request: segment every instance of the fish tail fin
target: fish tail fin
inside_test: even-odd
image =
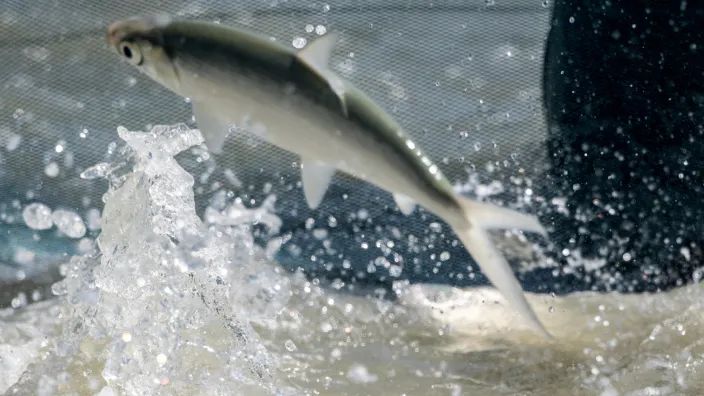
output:
[[[456,234],[490,281],[500,292],[511,306],[534,327],[546,337],[552,338],[537,317],[525,298],[522,288],[510,266],[503,255],[492,242],[487,231],[491,229],[506,229],[515,228],[535,232],[546,235],[546,231],[535,217],[490,204],[473,201],[462,197],[457,198],[463,210],[467,221],[462,225],[455,225],[453,228]]]

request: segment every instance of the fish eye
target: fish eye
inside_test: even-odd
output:
[[[119,44],[119,52],[131,63],[136,66],[142,65],[143,59],[140,49],[138,45],[132,42],[124,41]]]

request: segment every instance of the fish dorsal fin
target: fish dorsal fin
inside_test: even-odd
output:
[[[339,99],[342,107],[343,115],[348,116],[347,106],[344,98],[345,92],[345,85],[343,80],[330,69],[329,65],[332,52],[339,38],[339,34],[333,32],[313,41],[303,49],[298,52],[297,56],[299,60],[325,79],[332,90]]]
[[[204,104],[199,102],[192,102],[192,110],[195,120],[207,147],[209,151],[215,154],[220,154],[225,141],[229,133],[229,124],[223,121],[219,118],[208,111]]]
[[[299,59],[303,61],[318,72],[329,70],[329,64],[333,49],[338,41],[339,35],[336,33],[330,33],[313,41],[307,46],[299,51],[297,55]]]
[[[316,209],[322,201],[331,179],[337,169],[320,161],[302,158],[302,167],[301,174],[304,193],[307,203],[311,209]]]

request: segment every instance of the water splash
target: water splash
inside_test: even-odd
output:
[[[157,127],[147,133],[118,130],[126,145],[112,147],[110,160],[84,172],[84,177],[102,177],[110,182],[100,222],[90,221],[91,229],[102,229],[96,244],[61,267],[66,279],[55,286],[56,299],[27,305],[27,296],[0,314],[0,390],[9,395],[90,394],[94,395],[229,394],[261,395],[316,394],[404,394],[410,391],[429,396],[455,394],[489,395],[526,393],[583,395],[702,394],[704,357],[701,313],[704,289],[697,285],[651,296],[583,293],[562,297],[528,294],[528,298],[557,340],[552,344],[523,328],[498,292],[492,288],[462,289],[398,281],[393,288],[396,302],[344,292],[362,285],[337,280],[329,290],[316,281],[283,276],[254,242],[251,226],[262,223],[274,234],[282,224],[272,212],[276,197],[271,196],[258,208],[248,208],[240,201],[214,198],[201,223],[193,208],[193,179],[172,157],[203,140],[199,132],[180,125]],[[475,179],[457,189],[481,198],[499,193],[495,188],[479,188]],[[442,225],[432,225],[433,233],[442,233]],[[365,219],[369,213],[360,209],[358,216]],[[327,235],[314,231],[316,239]]]
[[[288,297],[285,281],[277,282],[275,271],[265,271],[270,265],[254,244],[247,227],[252,218],[261,218],[263,209],[256,209],[253,215],[246,215],[247,208],[238,207],[241,216],[227,216],[227,223],[213,221],[204,225],[194,211],[193,177],[178,165],[173,156],[203,141],[199,131],[177,126],[155,126],[150,132],[132,132],[120,127],[117,134],[128,144],[118,150],[114,161],[86,170],[82,176],[106,178],[111,186],[104,197],[105,205],[102,217],[102,231],[97,240],[97,247],[84,256],[75,256],[64,267],[66,278],[52,287],[63,301],[49,317],[56,321],[40,353],[37,348],[28,348],[27,362],[42,352],[46,358],[21,377],[9,394],[53,394],[61,389],[78,387],[106,394],[169,394],[174,391],[207,395],[231,393],[244,394],[287,394],[276,374],[277,361],[261,344],[249,321],[248,313],[255,310],[262,315],[273,312],[267,305],[280,306]],[[243,278],[251,283],[264,280],[264,296],[241,293]],[[78,375],[77,366],[84,366],[92,375]],[[12,366],[21,370],[28,367],[22,362],[13,362]],[[33,343],[42,338],[30,337]]]

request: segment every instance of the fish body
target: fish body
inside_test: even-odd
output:
[[[329,59],[337,39],[337,34],[330,34],[310,43],[304,50],[297,51],[252,33],[218,24],[193,21],[174,21],[165,16],[134,18],[114,23],[107,29],[107,41],[123,57],[150,77],[175,93],[191,100],[194,116],[208,148],[213,153],[220,154],[231,125],[242,126],[277,146],[300,156],[304,195],[311,209],[319,205],[335,172],[340,170],[392,193],[403,214],[410,214],[417,204],[436,214],[449,224],[488,277],[512,306],[540,332],[549,336],[527,302],[511,268],[490,240],[487,229],[514,228],[546,234],[536,218],[494,205],[472,201],[456,194],[440,170],[407,135],[395,120],[363,92],[334,73],[329,67]]]

